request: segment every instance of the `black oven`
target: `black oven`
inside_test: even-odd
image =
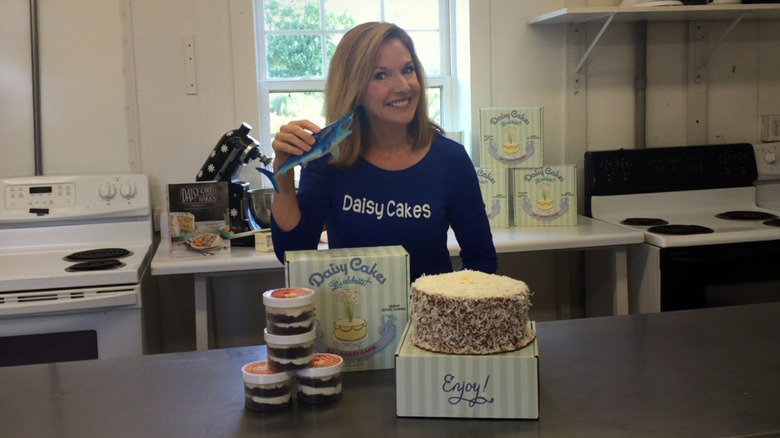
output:
[[[593,151],[585,154],[585,211],[593,218],[633,228],[644,233],[644,243],[628,247],[629,310],[633,313],[677,310],[780,301],[780,210],[761,207],[756,202],[757,165],[754,146],[745,143],[729,144]]]
[[[780,240],[669,248],[660,248],[661,311],[665,311],[780,301]]]

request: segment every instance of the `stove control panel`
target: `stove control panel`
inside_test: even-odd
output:
[[[59,176],[36,176],[0,179],[0,191],[4,196],[4,202],[0,209],[0,223],[31,222],[44,222],[50,220],[76,220],[89,218],[139,216],[151,215],[148,178],[144,175],[134,174],[125,175],[81,175]]]
[[[780,175],[780,142],[773,143],[760,143],[754,145],[758,170],[758,174],[773,175]]]

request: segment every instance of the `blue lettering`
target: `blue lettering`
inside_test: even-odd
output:
[[[473,407],[477,405],[490,404],[494,403],[494,398],[487,398],[480,395],[483,390],[486,390],[490,379],[489,374],[485,380],[484,385],[474,382],[455,381],[455,376],[451,374],[445,374],[441,390],[446,393],[454,393],[455,395],[451,396],[447,399],[450,404],[456,405],[462,402],[467,402],[469,407]],[[469,398],[466,396],[473,394],[473,397]]]

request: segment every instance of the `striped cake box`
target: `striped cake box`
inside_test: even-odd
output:
[[[516,419],[539,419],[538,343],[536,339],[523,349],[505,353],[482,355],[452,355],[436,353],[421,349],[413,345],[408,334],[410,327],[406,328],[403,341],[396,354],[396,403],[397,415],[401,417],[438,417]]]
[[[408,300],[410,283],[408,254],[402,246],[382,246],[380,247],[350,248],[322,250],[288,251],[285,255],[285,270],[287,287],[303,287],[315,290],[316,335],[315,348],[316,352],[337,354],[344,358],[344,372],[394,368],[394,354],[399,344],[403,330],[408,321]]]

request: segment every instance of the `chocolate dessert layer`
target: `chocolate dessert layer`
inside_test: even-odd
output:
[[[282,385],[274,386],[265,385],[259,386],[245,385],[246,392],[252,396],[264,398],[268,398],[282,396],[286,394],[290,393],[290,384],[280,384]]]
[[[283,348],[273,347],[267,346],[268,357],[272,356],[279,359],[293,359],[305,357],[312,355],[312,350],[311,346],[305,347],[295,347]]]
[[[324,378],[320,378],[304,377],[298,376],[297,381],[299,386],[306,386],[314,388],[318,388],[335,387],[341,384],[341,378],[340,374],[332,377]]]
[[[319,394],[307,395],[299,391],[297,395],[297,401],[310,404],[320,404],[333,402],[339,400],[341,397],[341,393],[334,394],[330,395],[325,395]]]
[[[287,324],[306,321],[314,319],[314,310],[307,311],[296,314],[285,313],[282,311],[287,310],[288,309],[279,309],[283,312],[278,313],[270,311],[267,311],[266,318],[269,323],[280,324]]]

